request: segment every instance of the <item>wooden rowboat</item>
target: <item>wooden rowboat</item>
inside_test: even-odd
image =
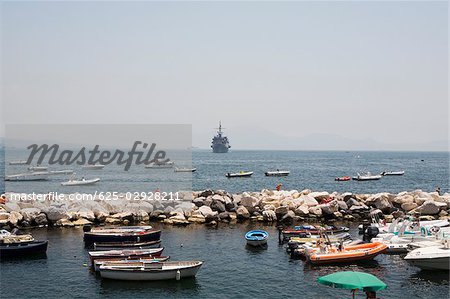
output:
[[[106,259],[96,260],[93,265],[92,265],[95,271],[98,272],[101,265],[114,266],[129,267],[140,266],[142,267],[147,263],[163,262],[168,260],[171,257],[167,256],[161,256],[159,257],[154,257],[135,259],[126,259],[118,258]]]
[[[141,242],[103,242],[99,243],[95,242],[93,245],[93,249],[97,251],[113,250],[138,249],[142,249],[153,248],[161,243],[161,240],[155,240],[157,241]]]
[[[96,260],[105,259],[117,258],[128,259],[135,259],[153,257],[159,257],[165,248],[160,248],[141,249],[135,250],[120,250],[98,251],[89,251],[89,255],[92,266]]]

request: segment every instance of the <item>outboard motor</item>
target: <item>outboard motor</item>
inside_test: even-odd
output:
[[[299,246],[299,244],[298,243],[293,241],[289,241],[287,245],[287,248],[286,249],[287,253],[293,253]]]
[[[372,238],[376,237],[378,235],[379,231],[378,227],[373,226],[369,226],[364,230],[363,237],[363,241],[366,242],[370,242]]]
[[[88,224],[83,226],[83,230],[84,232],[88,232],[91,231],[91,225]]]

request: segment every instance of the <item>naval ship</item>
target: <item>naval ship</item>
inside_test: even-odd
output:
[[[230,147],[228,139],[226,136],[223,136],[223,130],[222,132],[221,122],[219,122],[219,127],[217,133],[218,134],[213,137],[211,147],[214,153],[227,153]]]

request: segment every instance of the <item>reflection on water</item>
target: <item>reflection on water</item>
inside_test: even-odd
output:
[[[413,283],[431,283],[439,285],[446,284],[448,285],[449,283],[450,278],[449,277],[450,273],[447,271],[435,271],[423,270],[419,270],[419,271],[411,275],[409,280]]]

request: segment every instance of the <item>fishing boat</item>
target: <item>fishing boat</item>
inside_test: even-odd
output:
[[[283,237],[286,241],[287,240],[292,237],[298,236],[302,236],[306,237],[308,235],[318,235],[322,232],[324,232],[328,234],[335,234],[339,233],[346,232],[349,230],[347,227],[338,227],[333,225],[322,227],[318,227],[311,225],[302,225],[300,226],[295,226],[292,228],[287,228],[283,230],[282,231]]]
[[[405,174],[405,171],[384,171],[380,173],[380,175],[385,176],[400,176]]]
[[[95,228],[91,229],[90,226],[85,226],[84,229],[85,230],[84,237],[84,242],[88,245],[95,243],[114,242],[147,242],[156,241],[160,240],[161,234],[161,230],[155,230],[150,226],[139,226],[119,227],[115,227]]]
[[[269,171],[265,172],[265,176],[278,176],[276,177],[284,176],[288,176],[290,173],[290,171],[284,170],[278,170],[278,169],[275,171]]]
[[[100,170],[104,168],[106,166],[102,164],[87,164],[82,167],[82,168],[88,170]]]
[[[13,161],[11,161],[10,160],[9,165],[26,165],[27,163],[27,161],[25,160],[17,160]]]
[[[380,175],[374,175],[369,172],[368,172],[364,174],[357,173],[357,176],[353,177],[353,180],[362,181],[378,180],[382,178],[382,176]]]
[[[161,256],[159,257],[154,257],[135,259],[127,259],[119,258],[105,259],[95,260],[93,265],[92,265],[95,272],[98,272],[101,265],[114,266],[119,266],[124,268],[129,267],[139,266],[143,267],[143,264],[148,263],[163,262],[169,260],[170,256]]]
[[[192,277],[196,275],[203,263],[202,261],[181,261],[177,262],[172,262],[150,263],[144,264],[144,267],[138,266],[130,268],[126,268],[120,267],[103,265],[99,267],[101,277],[109,279],[122,280],[144,281],[147,280],[179,280],[183,278]]]
[[[77,179],[70,179],[69,181],[63,182],[60,184],[63,186],[78,186],[91,185],[95,184],[100,181],[100,178],[88,179],[83,178],[79,180]]]
[[[10,175],[5,176],[5,181],[40,181],[47,180],[48,178],[48,172],[33,172],[29,173],[24,173],[20,174]]]
[[[450,260],[450,249],[449,240],[445,240],[444,246],[433,246],[415,249],[410,252],[406,255],[404,259],[411,264],[425,270],[449,270]]]
[[[263,230],[251,230],[245,234],[245,238],[247,242],[247,246],[248,245],[256,247],[260,247],[266,245],[267,245],[267,241],[269,236],[269,233]]]
[[[175,167],[174,172],[194,172],[198,169],[194,168],[176,168]]]
[[[249,172],[241,171],[237,173],[226,173],[225,176],[229,178],[240,177],[250,177],[253,173],[254,172]]]
[[[307,250],[306,255],[308,261],[312,264],[326,264],[345,263],[349,263],[359,261],[365,261],[370,260],[382,253],[387,249],[387,245],[380,243],[367,243],[356,245],[344,246],[340,249],[334,246],[326,246],[319,245],[318,248],[314,248]]]
[[[45,171],[49,168],[45,166],[35,165],[37,166],[32,166],[28,167],[28,170],[33,172],[40,171]]]
[[[164,249],[163,247],[161,248],[137,249],[133,250],[120,250],[98,251],[89,251],[89,255],[92,266],[96,260],[107,259],[117,258],[126,259],[137,259],[142,258],[157,257],[161,256]]]
[[[344,177],[339,177],[335,178],[335,181],[350,181],[351,179],[351,177],[349,176],[342,176]]]
[[[126,249],[143,249],[152,248],[161,243],[161,240],[155,240],[157,241],[141,242],[95,242],[93,245],[93,249],[97,251],[107,250]]]
[[[31,256],[42,254],[47,252],[48,241],[37,241],[30,235],[19,235],[13,234],[5,230],[0,230],[0,259],[9,258]]]

